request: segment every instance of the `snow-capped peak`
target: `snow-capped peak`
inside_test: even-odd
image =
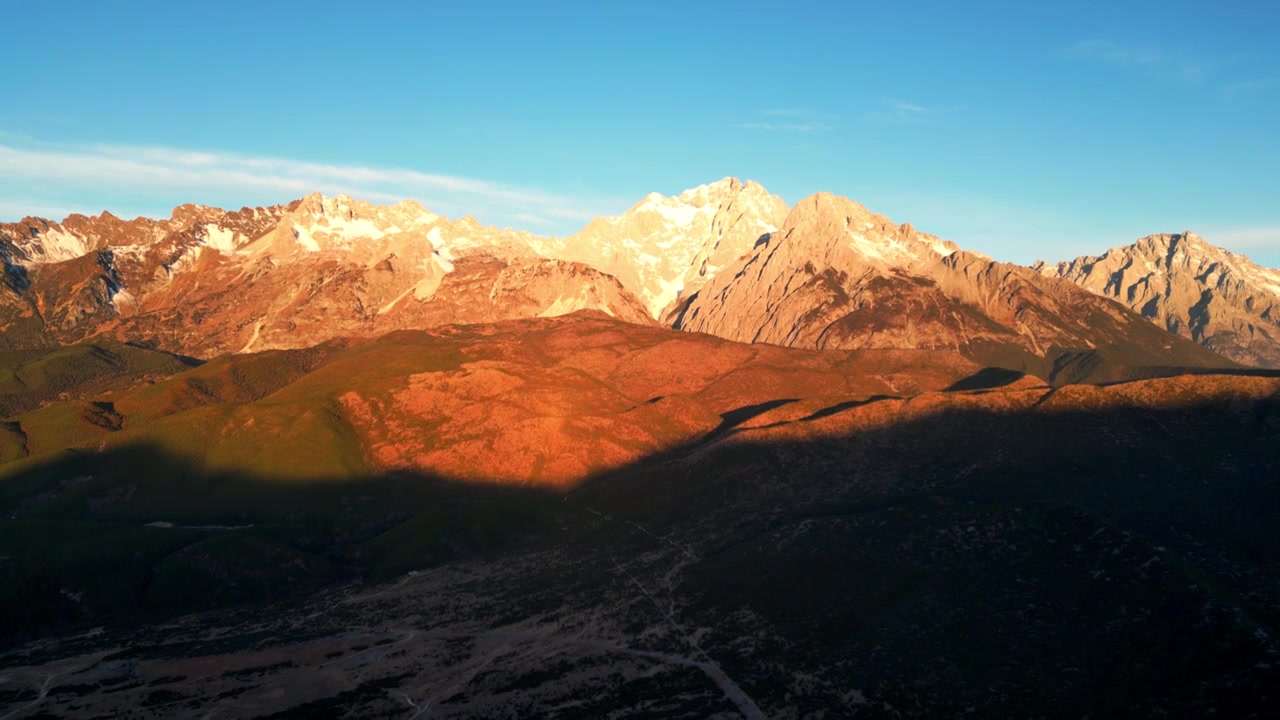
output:
[[[622,215],[598,219],[573,236],[541,247],[540,252],[563,259],[580,261],[614,275],[645,303],[653,317],[658,318],[673,301],[694,291],[720,270],[751,249],[763,235],[773,232],[788,210],[784,202],[753,183],[746,184],[735,178],[724,178],[668,197],[652,191]]]
[[[682,201],[701,205],[712,200],[718,201],[729,195],[742,189],[744,185],[739,179],[732,177],[726,177],[716,181],[685,190],[677,196]]]
[[[631,213],[655,213],[668,222],[682,227],[686,227],[693,223],[700,214],[707,214],[715,212],[717,206],[705,204],[693,204],[682,196],[672,197],[666,197],[656,193],[650,193],[642,201],[632,208]]]

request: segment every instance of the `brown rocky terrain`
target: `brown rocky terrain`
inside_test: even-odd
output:
[[[409,201],[385,208],[341,197],[311,196],[284,206],[227,212],[191,205],[177,207],[170,219],[123,221],[106,213],[96,217],[73,216],[60,224],[32,218],[0,228],[0,255],[5,259],[7,288],[0,303],[1,343],[8,348],[48,347],[100,337],[135,342],[202,357],[261,349],[306,347],[336,336],[371,336],[402,328],[560,314],[592,308],[638,323],[652,322],[643,306],[612,277],[578,263],[539,257],[530,248],[528,234],[484,227],[469,217],[453,223]]]
[[[599,717],[1038,716],[1275,716],[1280,667],[1276,522],[1280,522],[1280,374],[1242,368],[1112,300],[1038,270],[998,263],[824,193],[787,212],[758,185],[725,180],[670,198],[654,197],[565,241],[446,220],[410,202],[384,207],[316,194],[287,205],[230,212],[182,205],[166,220],[73,217],[0,226],[5,285],[0,296],[0,717]]]
[[[597,309],[632,322],[651,323],[678,297],[693,291],[768,235],[787,213],[785,204],[755,183],[728,178],[669,197],[651,194],[622,216],[598,219],[570,238],[539,238],[524,232],[484,227],[469,216],[453,223],[410,201],[382,207],[344,197],[309,196],[285,205],[228,212],[196,205],[179,206],[168,220],[73,215],[60,223],[33,217],[0,227],[0,256],[6,269],[0,311],[4,348],[45,347],[97,338],[131,341],[208,358],[219,353],[308,346],[336,336],[370,336],[398,329],[562,314],[581,309]]]
[[[1277,276],[1189,236],[1160,236],[1142,245],[1142,263],[1121,253],[1035,270],[994,261],[822,192],[791,209],[755,182],[726,178],[668,198],[652,193],[621,216],[596,219],[572,237],[550,238],[486,227],[468,217],[453,223],[408,200],[391,206],[313,195],[286,205],[229,212],[193,205],[179,206],[167,220],[72,216],[59,223],[33,218],[0,227],[0,254],[6,269],[0,297],[0,347],[48,347],[96,339],[136,343],[195,356],[314,345],[334,337],[372,337],[389,331],[552,315],[593,308],[628,321],[706,332],[734,340],[811,348],[910,348],[955,350],[980,363],[1058,380],[1132,378],[1131,368],[1226,367],[1230,358],[1249,364],[1269,364]],[[1146,327],[1134,309],[1200,346]],[[1073,282],[1124,301],[1131,309],[1079,290]]]
[[[1047,276],[1066,279],[1091,291],[1119,301],[1170,332],[1192,340],[1238,362],[1263,367],[1280,368],[1280,271],[1261,267],[1243,256],[1212,245],[1194,233],[1149,235],[1128,246],[1110,249],[1106,253],[1054,264],[1036,263],[1036,270]]]
[[[148,443],[183,448],[189,459],[204,466],[294,477],[408,470],[482,482],[570,486],[592,475],[682,445],[726,425],[737,409],[785,399],[785,404],[806,407],[805,398],[860,400],[872,396],[905,396],[942,389],[977,373],[980,367],[954,353],[901,350],[815,352],[735,343],[716,338],[624,323],[599,313],[577,313],[565,317],[395,332],[367,341],[343,340],[310,350],[230,356],[137,390],[111,392],[104,398],[123,420],[109,429],[53,406],[12,417],[13,427],[24,436],[28,459],[81,446],[102,449]],[[187,435],[204,439],[195,447],[179,440]]]
[[[1230,362],[1185,340],[1154,329],[1133,311],[1060,280],[1047,278],[1028,268],[997,262],[871,212],[854,202],[822,192],[798,203],[779,230],[749,254],[711,279],[700,291],[684,300],[672,317],[673,326],[736,340],[813,348],[926,348],[954,350],[982,364],[1024,370],[1050,379],[1085,354],[1131,366],[1229,366]]]
[[[1033,377],[985,369],[952,350],[802,350],[634,325],[593,312],[400,333],[309,348],[232,355],[117,388],[89,388],[8,417],[4,430],[25,438],[0,475],[0,714],[182,716],[564,716],[810,717],[821,712],[866,716],[1038,715],[1271,716],[1277,706],[1277,487],[1280,457],[1280,376],[1241,370],[1097,385],[1049,386]],[[24,354],[22,376],[31,378],[40,357]]]

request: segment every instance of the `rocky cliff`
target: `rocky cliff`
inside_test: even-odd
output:
[[[1226,361],[1180,338],[1156,330],[1125,307],[1024,267],[997,262],[874,213],[855,202],[822,192],[798,203],[776,233],[681,304],[672,321],[675,327],[743,341],[816,348],[930,348],[955,350],[983,364],[1023,370],[1050,378],[1089,355],[1093,364],[1213,366]]]
[[[1243,256],[1212,245],[1192,232],[1150,235],[1128,246],[1111,249],[1099,256],[1087,256],[1055,264],[1037,263],[1036,270],[1047,276],[1066,279],[1091,291],[1119,301],[1170,332],[1185,337],[1243,364],[1280,368],[1280,271],[1261,267]]]

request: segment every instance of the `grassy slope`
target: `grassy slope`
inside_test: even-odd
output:
[[[84,397],[123,387],[148,379],[169,376],[191,368],[196,362],[167,353],[121,343],[104,342],[92,344],[74,345],[51,350],[8,351],[0,354],[0,418],[28,411],[49,402],[72,397]]]
[[[0,636],[52,622],[130,612],[213,607],[243,599],[305,591],[336,579],[364,574],[377,577],[492,544],[540,519],[527,504],[472,502],[448,484],[427,476],[378,477],[364,462],[360,440],[334,407],[335,391],[361,390],[365,383],[458,365],[457,352],[408,333],[397,342],[225,357],[114,398],[120,427],[110,427],[87,411],[99,407],[86,401],[56,403],[17,416],[0,447],[9,462],[0,467],[0,519],[0,618]],[[157,521],[190,526],[233,526],[233,531],[146,527]],[[502,495],[502,489],[480,489],[488,498]],[[130,558],[124,565],[107,561],[117,557]],[[60,591],[73,587],[74,601]]]
[[[378,577],[492,547],[548,525],[555,512],[554,496],[541,491],[463,486],[426,474],[381,474],[367,464],[363,442],[334,403],[343,392],[380,393],[415,374],[457,369],[480,353],[468,343],[488,342],[483,334],[467,332],[457,344],[423,333],[400,333],[365,344],[222,358],[113,398],[110,412],[120,416],[115,430],[111,413],[90,401],[56,403],[16,418],[23,434],[8,430],[0,449],[11,457],[25,446],[33,455],[0,466],[0,573],[5,577],[1,617],[19,618],[39,595],[51,609],[46,621],[108,616],[135,607],[157,610],[207,607],[266,594],[305,591],[341,577]],[[732,369],[705,392],[734,400],[743,386],[783,401],[804,376]],[[631,375],[619,368],[612,377],[619,387],[659,402],[641,404],[642,411],[674,400],[647,386],[656,368],[641,363]],[[485,352],[536,365],[549,349],[528,346],[530,336],[520,335],[514,345],[492,344]],[[687,362],[713,366],[719,353],[742,347],[706,338],[706,348],[688,350]],[[698,503],[680,504],[686,492],[713,492],[714,487],[696,484],[663,489],[655,497],[692,511]],[[660,487],[667,473],[659,456],[632,466]],[[251,526],[229,532],[145,527],[156,520],[183,525]],[[1042,447],[1046,457],[1062,459],[1087,449],[1054,443]],[[134,557],[119,574],[101,571],[104,557]],[[870,355],[843,370],[886,371]],[[919,469],[889,464],[885,472],[914,478]],[[906,457],[941,452],[943,445],[903,451]],[[1048,467],[1029,456],[1011,471]],[[674,351],[655,345],[659,370]],[[60,592],[68,587],[87,599],[70,603]],[[687,372],[672,365],[670,383],[682,382]],[[824,406],[795,402],[796,415]],[[824,397],[824,376],[815,375],[816,397]],[[264,560],[282,571],[263,575]],[[17,619],[3,631],[12,633],[25,625]],[[828,405],[849,404],[849,399],[832,397]],[[828,469],[848,461],[828,459]],[[661,341],[671,335],[649,330]],[[785,402],[774,413],[792,410]]]

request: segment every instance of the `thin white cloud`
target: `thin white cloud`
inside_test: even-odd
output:
[[[1280,90],[1280,77],[1262,77],[1260,78],[1243,79],[1227,83],[1222,89],[1224,95],[1231,98],[1257,93]]]
[[[1211,89],[1227,99],[1231,99],[1280,90],[1280,79],[1273,65],[1260,64],[1255,53],[1239,52],[1208,55],[1183,47],[1158,47],[1150,45],[1120,43],[1108,40],[1088,39],[1065,48],[1066,55],[1081,60],[1135,70],[1162,80]]]
[[[1260,250],[1280,251],[1280,225],[1265,226],[1208,227],[1198,233],[1211,243],[1230,249],[1244,252]]]
[[[1081,41],[1072,46],[1070,50],[1075,55],[1114,63],[1144,65],[1157,65],[1165,61],[1165,54],[1153,48],[1138,46],[1128,46],[1109,41],[1096,39],[1090,39]]]
[[[761,111],[761,115],[776,117],[805,118],[816,116],[818,114],[812,108],[774,108]]]
[[[863,119],[874,121],[890,121],[911,124],[934,124],[941,120],[943,113],[941,109],[893,98],[886,98],[880,102],[879,106],[863,114]]]
[[[14,141],[13,136],[0,137],[0,179],[57,188],[62,195],[93,193],[115,197],[143,197],[175,204],[210,197],[244,196],[253,204],[266,195],[280,202],[314,192],[345,194],[375,202],[394,202],[410,196],[435,211],[456,217],[469,213],[495,224],[521,215],[579,222],[620,210],[626,204],[603,198],[583,198],[463,177],[428,173],[407,169],[317,163],[283,158],[187,150],[167,147],[112,145],[64,146]],[[32,207],[54,209],[69,204],[65,201],[33,199]],[[0,180],[0,188],[13,187]]]
[[[1187,53],[1181,49],[1170,50],[1139,44],[1126,44],[1100,39],[1088,39],[1076,43],[1068,48],[1068,54],[1077,58],[1114,65],[1127,66],[1141,69],[1183,82],[1196,83],[1206,79],[1209,74],[1209,67],[1203,60]]]
[[[814,122],[749,122],[742,125],[743,128],[753,130],[781,132],[812,133],[825,129],[825,126]]]
[[[828,130],[829,126],[826,121],[830,119],[825,114],[810,108],[768,108],[754,113],[759,117],[741,123],[739,127],[747,130],[784,133],[816,133]]]
[[[918,229],[957,243],[961,248],[986,254],[996,260],[1026,265],[1039,261],[1054,262],[1101,254],[1108,248],[1130,245],[1138,238],[1154,232],[1149,224],[1141,220],[1122,221],[1084,217],[1053,201],[1018,203],[1005,198],[978,192],[933,193],[929,192],[886,192],[872,191],[865,194],[866,204],[897,222],[909,221]],[[1206,232],[1201,233],[1213,243],[1213,237]]]
[[[87,214],[94,213],[93,209],[65,204],[50,204],[36,200],[12,199],[2,199],[0,203],[0,221],[9,220],[17,220],[27,216],[52,219],[61,219],[76,213]]]

